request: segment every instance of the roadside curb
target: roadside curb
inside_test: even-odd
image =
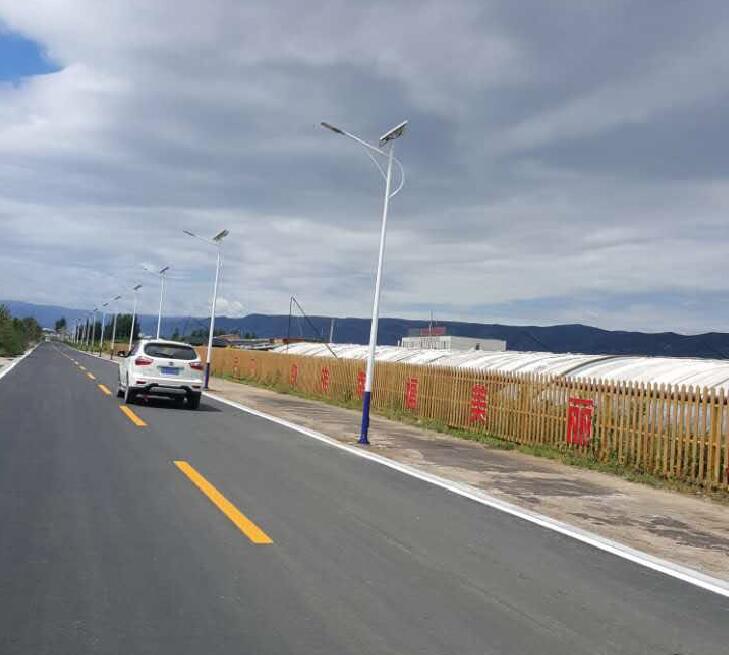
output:
[[[527,510],[497,498],[471,485],[456,482],[420,470],[411,466],[368,451],[360,447],[343,443],[331,437],[292,422],[227,399],[210,392],[203,392],[204,396],[247,413],[270,421],[309,437],[362,458],[370,460],[410,476],[440,487],[450,492],[587,544],[597,549],[719,595],[729,598],[729,582],[645,553],[621,543],[581,529],[532,511]]]
[[[19,356],[9,364],[0,370],[0,381],[19,363],[27,357],[37,348],[39,344],[36,344],[34,347],[26,351],[24,354]]]
[[[74,348],[73,346],[68,346],[73,350],[79,353],[86,355],[111,363],[118,365],[118,361],[92,353]]]

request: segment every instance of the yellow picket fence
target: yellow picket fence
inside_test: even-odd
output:
[[[476,433],[481,433],[519,444],[547,445],[565,450],[571,448],[587,458],[613,462],[640,471],[713,489],[729,490],[729,412],[725,391],[708,388],[584,380],[579,381],[533,374],[513,374],[409,364],[377,362],[371,403],[374,410],[396,410]],[[276,353],[214,348],[212,374],[257,382],[329,400],[356,401],[363,393],[365,362],[357,360],[298,356]],[[202,357],[206,348],[199,348]]]

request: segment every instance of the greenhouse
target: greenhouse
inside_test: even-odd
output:
[[[477,351],[420,350],[393,346],[379,346],[376,351],[376,361],[472,369],[508,373],[533,373],[578,380],[582,379],[617,382],[626,382],[696,386],[729,390],[729,360],[634,356],[622,355],[593,355],[560,353],[503,351],[499,352]],[[275,352],[314,357],[332,357],[365,360],[368,346],[348,344],[299,343],[277,347]]]

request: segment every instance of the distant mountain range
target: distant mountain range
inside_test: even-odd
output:
[[[529,351],[570,352],[592,354],[616,354],[712,358],[729,359],[729,334],[712,332],[698,335],[683,335],[671,332],[653,333],[602,330],[598,328],[577,324],[542,327],[439,321],[437,325],[446,327],[449,334],[473,337],[502,339],[506,341],[508,350]],[[250,314],[242,318],[218,317],[215,326],[227,332],[253,333],[259,337],[284,337],[328,338],[332,318],[318,316],[306,318],[284,315]],[[41,305],[1,299],[0,304],[6,304],[13,315],[21,318],[28,316],[34,317],[42,326],[52,328],[56,320],[64,316],[70,326],[74,320],[85,318],[87,311],[52,305]],[[351,318],[335,318],[334,342],[367,344],[369,332],[369,319]],[[379,344],[394,345],[412,328],[427,326],[427,321],[385,318],[380,321]],[[209,320],[204,317],[168,317],[163,320],[162,333],[170,337],[176,328],[180,334],[188,334],[197,329],[206,329]],[[156,330],[157,317],[152,315],[140,315],[141,330],[148,335]]]

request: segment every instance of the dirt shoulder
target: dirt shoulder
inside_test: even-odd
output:
[[[652,555],[729,581],[729,506],[705,498],[652,488],[607,474],[578,468],[513,451],[506,451],[444,435],[417,427],[373,416],[370,425],[371,451],[436,475],[476,487],[495,497],[622,543]],[[359,412],[216,378],[211,381],[211,392],[228,399],[313,429],[344,443],[356,444],[360,417]]]

